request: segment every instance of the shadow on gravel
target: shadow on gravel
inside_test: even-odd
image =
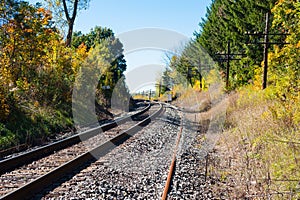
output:
[[[40,192],[35,195],[31,198],[29,199],[35,200],[39,200],[43,198],[46,195],[50,194],[51,191],[60,186],[65,182],[69,181],[70,180],[77,174],[82,170],[88,167],[92,164],[98,160],[95,157],[94,159],[89,161],[82,165],[77,167],[76,168],[75,170],[67,174],[62,178],[51,185],[52,186],[47,187]]]
[[[164,118],[159,119],[164,122],[166,122],[173,125],[178,126],[180,126],[180,122],[181,121],[172,119]]]

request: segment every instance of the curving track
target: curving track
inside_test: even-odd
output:
[[[60,150],[51,155],[28,164],[10,172],[5,173],[0,176],[0,181],[4,183],[0,190],[7,194],[1,199],[22,199],[26,198],[41,199],[166,199],[212,199],[213,195],[209,188],[210,180],[206,180],[203,164],[206,152],[197,146],[203,138],[203,134],[197,132],[199,124],[184,117],[184,115],[191,115],[191,113],[184,113],[176,108],[166,105],[155,104],[149,109],[150,117],[145,114],[103,133],[100,137],[94,136],[82,142]],[[146,124],[147,128],[142,129]],[[32,191],[36,193],[34,197]]]
[[[18,167],[29,163],[38,159],[42,158],[55,152],[75,144],[79,143],[92,137],[102,132],[104,132],[118,126],[119,125],[131,120],[141,115],[149,110],[151,105],[149,103],[148,106],[142,110],[137,112],[136,113],[116,120],[116,121],[100,126],[101,127],[92,128],[88,130],[70,137],[50,144],[27,152],[13,155],[9,158],[0,161],[0,174],[2,174]]]
[[[70,141],[63,141],[59,145],[53,144],[55,147],[49,145],[37,151],[18,156],[14,158],[8,159],[13,163],[17,163],[18,157],[33,157],[28,160],[36,160],[19,168],[10,167],[5,174],[1,168],[2,175],[0,176],[0,180],[2,184],[0,190],[1,199],[17,199],[26,197],[30,198],[32,191],[38,191],[58,180],[68,172],[80,166],[84,163],[86,164],[94,162],[96,158],[104,155],[116,146],[120,144],[130,137],[135,132],[141,129],[141,127],[147,125],[151,119],[145,115],[140,115],[147,111],[155,113],[150,116],[154,117],[162,111],[161,105],[158,111],[154,112],[154,107],[156,110],[158,106],[153,106],[149,111],[149,107],[131,117],[135,120],[129,120],[129,118],[122,119],[119,122],[104,126],[104,130],[111,129],[97,136],[97,132],[101,132],[98,128],[87,131],[79,135],[75,136],[76,140],[79,138],[85,141],[74,144],[69,147],[57,150],[75,141],[71,138]],[[36,161],[37,158],[42,157],[43,153],[48,154],[53,151],[54,148],[56,148],[50,155],[37,160]],[[8,162],[5,160],[1,162],[5,167],[3,163]],[[51,150],[47,150],[48,146]],[[134,127],[128,128],[134,125]]]
[[[152,122],[144,129],[140,131],[121,145],[89,166],[80,171],[74,176],[57,187],[48,189],[47,194],[41,194],[42,199],[160,199],[162,194],[168,171],[168,166],[170,162],[176,138],[180,125],[180,117],[177,111],[166,107],[166,111],[156,120]]]

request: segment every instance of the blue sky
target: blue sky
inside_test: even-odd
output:
[[[189,37],[192,37],[194,31],[199,29],[198,23],[201,21],[201,17],[204,17],[206,12],[206,7],[210,4],[211,0],[110,0],[106,1],[100,0],[91,0],[89,8],[86,10],[81,12],[76,22],[75,27],[76,30],[81,30],[84,32],[89,31],[93,26],[99,25],[112,28],[116,34],[134,29],[145,27],[157,27],[169,29],[179,32]]]
[[[134,29],[146,27],[156,27],[170,29],[176,31],[189,37],[192,37],[195,30],[199,30],[198,24],[205,15],[207,6],[211,4],[211,0],[132,0],[91,0],[88,9],[80,11],[75,22],[75,30],[84,32],[88,32],[89,30],[97,25],[111,28],[117,34]],[[43,0],[28,0],[30,3],[43,2]]]
[[[211,0],[129,0],[91,0],[88,9],[80,11],[76,19],[74,30],[85,33],[89,32],[92,27],[99,26],[111,28],[117,36],[121,35],[125,32],[146,28],[159,28],[162,30],[167,30],[176,34],[180,34],[184,37],[188,38],[192,38],[195,31],[199,31],[199,23],[206,13],[206,7],[211,4]],[[154,66],[155,72],[153,72],[152,77],[156,76],[160,73],[157,70],[158,66],[165,67],[164,57],[165,53],[163,50],[153,49],[143,49],[133,53],[125,54],[125,57],[128,65],[127,70],[128,73],[136,68],[140,66]],[[180,45],[183,41],[174,41],[174,45]],[[39,0],[29,0],[29,2],[34,3]],[[167,40],[169,37],[165,37],[160,40]],[[139,37],[145,37],[145,35],[140,35]],[[132,90],[136,90],[136,88],[129,88]],[[127,47],[125,46],[125,52]]]

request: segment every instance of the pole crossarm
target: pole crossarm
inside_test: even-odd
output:
[[[245,56],[248,54],[240,53],[231,53],[230,56]],[[220,54],[222,53],[218,53],[214,55],[226,56],[229,54],[225,53]]]
[[[263,33],[250,33],[246,32],[245,35],[258,36],[270,35],[277,36],[285,36],[290,35],[292,34],[286,33],[267,33],[269,34]]]
[[[264,41],[262,42],[248,42],[247,40],[246,44],[260,44],[264,45],[264,59],[263,76],[262,89],[265,89],[267,86],[267,82],[268,64],[268,50],[271,44],[272,45],[286,45],[291,43],[283,42],[270,42],[269,40],[269,36],[273,35],[274,36],[283,36],[292,35],[288,33],[269,33],[270,26],[269,24],[269,20],[270,14],[268,11],[266,14],[265,29],[264,33],[262,32],[253,32],[255,33],[246,32],[245,35],[252,36],[264,37]]]
[[[291,43],[283,42],[267,42],[269,43],[263,42],[255,42],[251,43],[245,43],[248,44],[261,44],[276,45],[286,45]]]
[[[248,54],[242,53],[231,53],[230,41],[228,41],[227,50],[227,52],[225,53],[218,53],[214,54],[217,56],[221,56],[224,57],[217,60],[220,62],[227,62],[226,73],[226,88],[230,87],[229,86],[229,81],[230,65],[230,61],[235,60],[241,60],[241,58],[233,58],[236,56],[245,56]]]

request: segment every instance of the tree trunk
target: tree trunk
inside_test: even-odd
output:
[[[68,21],[68,33],[66,39],[66,46],[69,47],[71,46],[73,31],[74,21],[70,21],[69,23]]]
[[[73,13],[71,18],[67,7],[67,5],[66,0],[63,0],[63,5],[66,18],[68,22],[68,32],[66,40],[66,46],[69,47],[71,46],[73,30],[74,23],[77,13],[78,1],[80,0],[75,0],[73,6]]]

